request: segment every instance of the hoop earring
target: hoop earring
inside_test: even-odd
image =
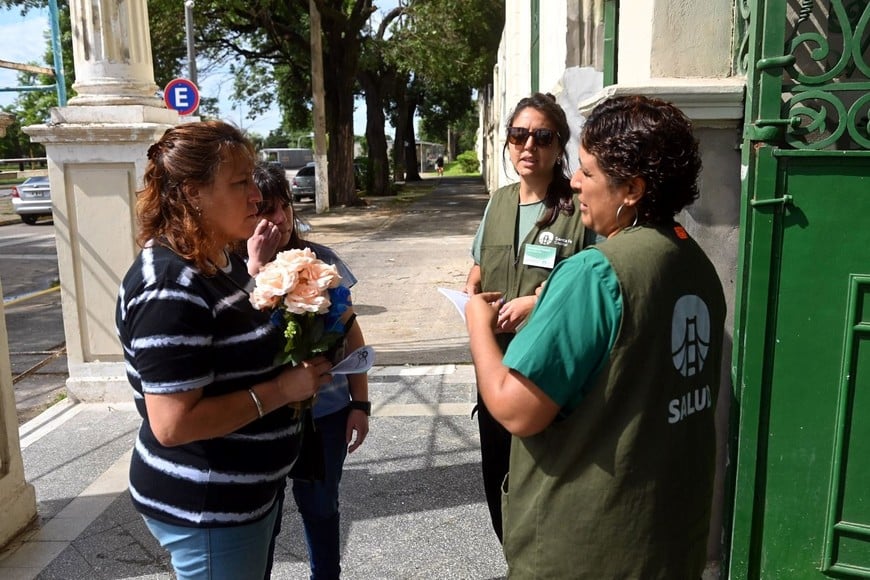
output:
[[[616,212],[616,222],[618,226],[619,220],[621,212],[625,206],[624,201],[619,207]],[[639,217],[639,211],[635,206],[635,217],[632,223],[629,227],[633,227],[637,225]]]

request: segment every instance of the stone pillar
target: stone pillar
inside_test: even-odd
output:
[[[147,148],[180,119],[175,111],[167,110],[155,93],[146,0],[70,0],[74,44],[75,88],[78,95],[69,100],[69,106],[52,110],[51,124],[24,128],[34,141],[45,144],[51,185],[69,373],[67,388],[72,399],[88,401],[130,400],[130,394],[114,323],[114,308],[120,281],[138,251],[135,242],[135,193],[143,178]]]
[[[36,517],[36,504],[34,487],[25,481],[18,431],[18,422],[12,382],[11,370],[3,304],[0,300],[0,515],[0,548],[13,538]],[[2,296],[2,287],[0,287],[0,296]]]
[[[102,0],[70,0],[75,80],[73,87],[77,95],[69,100],[70,106],[95,105],[136,105],[155,106],[157,87],[154,80],[148,21],[147,2],[138,0],[118,0],[114,2]]]

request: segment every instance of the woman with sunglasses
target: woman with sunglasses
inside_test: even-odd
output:
[[[360,447],[368,435],[370,410],[367,375],[362,373],[350,375],[335,375],[330,383],[320,388],[313,410],[315,428],[321,437],[324,469],[322,480],[294,479],[292,485],[294,499],[301,516],[308,550],[311,580],[339,579],[341,568],[339,486],[346,456]],[[301,239],[297,229],[290,188],[283,169],[277,165],[260,163],[253,172],[254,182],[264,198],[259,206],[260,221],[247,242],[248,270],[252,276],[257,274],[261,266],[274,258],[278,251],[310,248],[320,259],[337,267],[344,286],[350,288],[358,281],[345,263],[328,247]],[[346,352],[350,353],[364,345],[364,338],[351,306],[344,316],[347,331]],[[273,531],[276,537],[280,531],[280,516]]]
[[[584,248],[585,229],[574,203],[568,170],[566,148],[571,134],[565,114],[552,95],[536,93],[519,101],[507,122],[507,140],[504,147],[519,178],[519,182],[501,188],[492,194],[474,240],[472,251],[474,262],[467,279],[465,291],[469,296],[482,292],[501,292],[502,304],[498,314],[498,343],[503,352],[521,325],[525,322],[536,302],[536,291],[558,263]],[[502,485],[507,475],[511,441],[510,433],[492,418],[482,399],[478,397],[477,412],[481,449],[481,461],[485,494],[494,529],[501,542],[502,536],[501,498]]]
[[[715,468],[715,402],[721,379],[726,306],[720,278],[706,254],[674,217],[697,199],[701,158],[690,120],[673,104],[641,96],[619,96],[597,104],[584,125],[579,155],[580,167],[572,179],[585,225],[607,239],[561,263],[550,276],[529,321],[503,355],[496,341],[498,293],[473,296],[466,309],[471,351],[481,393],[491,412],[514,436],[510,460],[510,493],[504,497],[504,550],[511,578],[699,579],[705,566]]]
[[[246,290],[250,277],[242,260],[226,250],[232,242],[251,236],[257,223],[257,204],[262,198],[251,178],[255,157],[253,147],[236,127],[220,121],[181,124],[166,131],[159,141],[148,149],[143,188],[135,203],[139,229],[137,240],[142,249],[122,281],[116,311],[116,324],[136,405],[142,420],[130,462],[129,489],[133,504],[158,542],[169,551],[178,580],[260,578],[266,570],[274,522],[280,516],[277,498],[300,448],[300,425],[287,404],[310,398],[331,379],[329,361],[321,356],[291,368],[275,366],[274,355],[283,345],[283,333],[269,322],[269,314],[253,309]]]

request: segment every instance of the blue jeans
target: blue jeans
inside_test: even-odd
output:
[[[315,426],[322,436],[324,451],[325,476],[323,481],[311,482],[293,480],[292,485],[293,496],[302,519],[306,540],[312,580],[334,580],[340,578],[340,534],[339,489],[343,466],[347,453],[346,428],[350,408],[346,407],[336,412],[314,420]],[[276,521],[273,538],[279,534],[281,521],[280,516]],[[278,501],[283,507],[283,493]]]
[[[187,527],[169,524],[144,516],[145,523],[160,545],[170,552],[172,564],[178,580],[221,580],[258,579],[263,577],[268,563],[270,542],[279,511],[279,505],[277,501],[267,515],[259,521],[241,526],[206,528]]]

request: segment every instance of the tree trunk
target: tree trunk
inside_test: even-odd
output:
[[[407,117],[406,112],[407,108],[406,93],[406,89],[407,83],[400,79],[396,81],[394,98],[397,105],[395,117],[395,133],[393,147],[393,159],[394,177],[395,181],[405,181],[405,163],[407,132]]]
[[[353,168],[353,148],[354,144],[353,125],[353,92],[349,89],[346,94],[350,98],[344,98],[333,93],[333,99],[327,98],[327,103],[333,102],[332,115],[327,114],[327,124],[329,140],[328,147],[330,194],[330,205],[357,205],[361,203],[356,191]],[[331,92],[327,88],[327,96]],[[327,108],[328,114],[331,109]]]
[[[314,0],[309,0],[310,26],[312,96],[313,107],[312,112],[314,130],[315,190],[315,199],[316,213],[321,213],[328,210],[330,206],[328,171],[324,92],[321,22],[320,14]]]
[[[355,75],[348,72],[357,70],[359,55],[359,46],[354,38],[348,38],[347,31],[333,20],[324,17],[321,24],[325,36],[324,49],[329,51],[324,54],[324,75],[329,167],[328,172],[330,206],[357,205],[362,203],[356,192],[353,167],[354,136],[353,129],[354,98],[353,93]]]
[[[413,120],[417,104],[415,99],[408,102],[405,112],[405,123],[406,127],[405,138],[405,159],[406,181],[422,181],[419,171],[419,163],[417,153],[416,141]]]
[[[372,195],[390,195],[389,172],[389,160],[387,150],[387,144],[384,129],[386,122],[383,107],[380,85],[374,75],[366,71],[359,71],[358,79],[364,90],[367,110],[366,129],[366,137],[368,148],[365,189]]]

